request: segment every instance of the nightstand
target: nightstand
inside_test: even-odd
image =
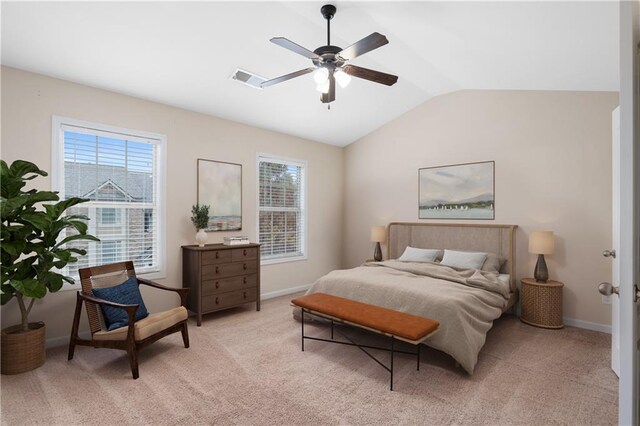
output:
[[[544,328],[556,329],[563,328],[563,288],[564,284],[558,281],[550,280],[545,283],[539,282],[532,278],[525,278],[521,280],[521,291],[520,295],[521,305],[521,321],[527,324]]]

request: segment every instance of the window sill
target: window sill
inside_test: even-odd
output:
[[[157,280],[166,278],[166,273],[162,269],[158,271],[152,271],[148,272],[136,273],[136,275],[146,279],[153,280]],[[63,287],[58,292],[71,291],[82,291],[81,283],[79,277],[74,277],[76,283],[70,284],[64,281]]]
[[[277,258],[265,259],[261,259],[261,266],[284,263],[303,261],[307,261],[307,257],[308,256],[305,255],[301,256],[289,257]]]

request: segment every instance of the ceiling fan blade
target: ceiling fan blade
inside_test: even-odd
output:
[[[328,93],[323,93],[321,96],[321,102],[324,103],[329,103],[335,101],[335,94],[336,82],[333,74],[332,72],[329,76],[329,89]]]
[[[311,67],[304,69],[293,72],[273,79],[268,80],[263,82],[260,87],[263,88],[271,86],[303,75],[313,72],[317,68]]]
[[[397,76],[373,70],[361,67],[351,65],[347,65],[342,67],[343,71],[352,76],[355,77],[371,81],[389,86],[391,86],[397,82],[398,78]]]
[[[385,35],[375,32],[362,39],[341,51],[336,55],[345,61],[353,59],[363,54],[387,44],[389,42]]]
[[[319,55],[283,37],[275,37],[270,39],[271,42],[305,57],[309,59],[321,59]]]

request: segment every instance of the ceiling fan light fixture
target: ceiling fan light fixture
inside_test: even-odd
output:
[[[318,85],[322,85],[323,83],[328,82],[329,73],[328,69],[323,67],[319,67],[314,73],[314,80]]]
[[[316,90],[322,93],[328,93],[330,88],[330,84],[329,79],[327,79],[322,83],[321,83],[316,86]]]
[[[316,86],[316,90],[321,93],[329,93],[329,79],[328,79],[323,83],[321,83]]]
[[[284,37],[274,37],[270,39],[271,42],[303,57],[311,61],[313,66],[258,83],[260,88],[265,88],[306,74],[313,73],[317,91],[323,93],[319,100],[324,104],[329,104],[336,100],[336,84],[342,88],[347,87],[352,77],[356,77],[376,83],[391,86],[397,82],[398,77],[394,75],[353,65],[346,63],[366,53],[379,48],[389,43],[388,39],[382,34],[374,32],[345,48],[337,46],[331,44],[330,31],[330,23],[336,12],[336,5],[326,4],[320,10],[327,23],[327,44],[319,47],[312,51]]]
[[[337,69],[334,73],[334,76],[336,81],[341,88],[346,88],[349,84],[351,80],[351,76],[350,76],[345,72],[341,69]]]

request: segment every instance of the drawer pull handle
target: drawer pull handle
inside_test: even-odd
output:
[[[219,282],[216,281],[215,286],[216,289],[219,289]]]
[[[245,292],[247,291],[243,292],[244,299],[248,298],[247,297],[247,293]]]
[[[215,298],[215,303],[216,305],[220,303],[219,302],[218,297]]]
[[[218,259],[219,259],[219,252],[216,252],[215,254],[215,258]]]
[[[243,280],[243,284],[247,284],[247,277],[244,277]]]
[[[247,265],[245,262],[243,265],[243,270],[246,270],[247,269]]]
[[[243,255],[246,256],[247,256],[247,251],[245,248],[243,251]]]
[[[216,274],[219,274],[219,268],[220,267],[216,266],[215,271]]]

